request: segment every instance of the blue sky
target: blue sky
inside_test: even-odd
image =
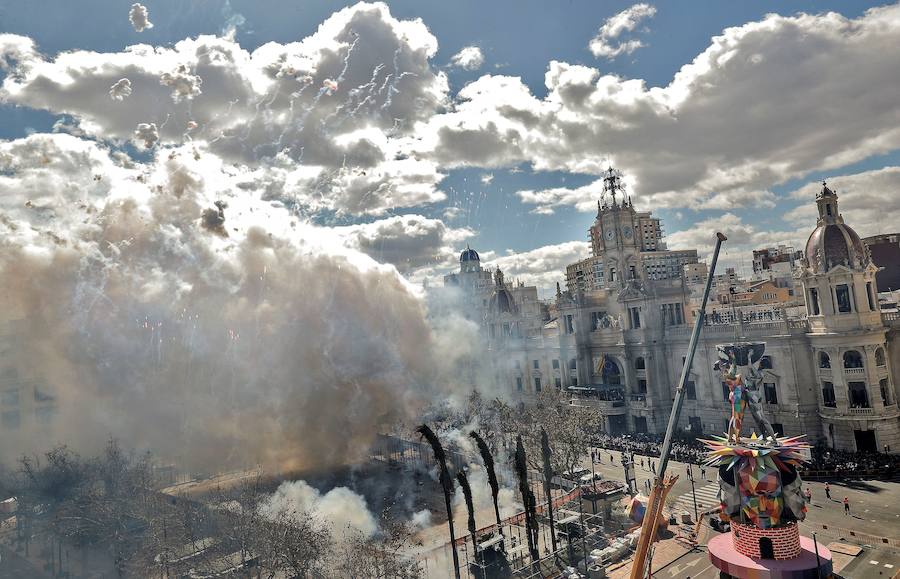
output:
[[[537,101],[549,96],[544,80],[551,60],[597,69],[597,74],[643,80],[645,90],[669,85],[676,73],[710,46],[712,38],[727,29],[763,20],[769,12],[789,16],[803,12],[817,16],[833,10],[848,20],[865,18],[866,10],[881,4],[864,2],[653,2],[654,14],[612,40],[638,39],[644,46],[614,58],[596,57],[587,46],[608,19],[634,5],[630,2],[600,2],[595,0],[461,2],[390,1],[390,16],[402,21],[420,19],[437,40],[440,49],[428,61],[434,72],[447,74],[451,106],[459,102],[458,91],[485,75],[518,76]],[[224,34],[231,26],[237,43],[249,52],[269,42],[290,43],[314,34],[321,23],[349,2],[206,0],[145,1],[154,28],[138,33],[127,22],[128,3],[97,0],[71,2],[46,1],[0,3],[0,31],[32,38],[46,58],[74,49],[116,54],[136,42],[171,48],[177,41],[202,34]],[[535,204],[523,203],[517,191],[582,187],[597,177],[553,162],[544,170],[533,170],[536,153],[498,163],[438,161],[444,200],[387,208],[377,213],[315,209],[305,212],[322,226],[370,225],[391,216],[414,214],[440,221],[460,234],[448,235],[440,251],[469,244],[490,256],[536,251],[543,247],[584,240],[593,215],[564,202],[553,207],[553,213],[537,213]],[[732,250],[737,254],[765,240],[798,242],[803,227],[812,226],[809,215],[796,207],[810,204],[793,192],[825,177],[859,175],[898,165],[900,152],[889,142],[842,164],[840,147],[830,145],[821,153],[833,159],[820,165],[807,159],[771,178],[757,177],[739,186],[739,203],[733,196],[710,203],[700,195],[695,202],[679,204],[676,195],[662,196],[659,185],[648,191],[643,176],[637,186],[637,206],[661,215],[668,234],[684,233],[674,238],[676,247],[695,244],[704,238],[696,234],[726,215],[736,216],[753,230]],[[52,106],[30,108],[25,102],[0,106],[0,138],[17,139],[31,132],[49,132],[56,120],[77,118],[79,114],[63,116]],[[479,46],[485,61],[476,71],[451,66],[451,57],[466,46]],[[505,264],[530,281],[546,284],[548,280],[513,259]],[[665,151],[648,151],[643,170],[631,162],[638,176],[665,155]],[[450,262],[443,253],[422,271],[439,275]],[[808,124],[786,132],[785,138],[801,141],[811,132]],[[817,103],[815,93],[804,97],[810,108],[839,106],[839,100]],[[892,78],[870,90],[887,93],[897,88]],[[734,115],[741,115],[746,103],[734,102]],[[137,159],[146,159],[130,145],[122,145]],[[781,163],[757,154],[756,163]],[[754,203],[754,196],[765,190],[764,204]],[[619,161],[615,141],[608,150]],[[793,95],[771,94],[773,102]],[[791,61],[789,45],[785,53],[785,67]],[[862,233],[872,233],[873,224],[865,224]],[[628,160],[617,163],[628,173]],[[702,91],[691,98],[703,100]],[[743,151],[731,157],[742,160]],[[804,151],[791,151],[805,158]],[[686,133],[695,142],[696,134]]]

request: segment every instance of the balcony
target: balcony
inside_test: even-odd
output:
[[[874,415],[874,408],[848,408],[848,414],[852,416],[869,416]]]
[[[647,373],[646,369],[639,369],[635,370],[635,375],[637,379],[646,379],[647,375]]]
[[[865,368],[844,368],[844,375],[852,377],[865,377]]]
[[[818,371],[820,377],[825,378],[831,378],[832,376],[832,370],[829,366],[829,368],[819,368]]]

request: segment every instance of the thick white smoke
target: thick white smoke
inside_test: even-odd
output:
[[[365,498],[345,487],[336,487],[323,494],[302,480],[282,483],[273,495],[261,505],[260,509],[263,515],[275,518],[281,513],[294,514],[301,516],[313,515],[327,522],[338,536],[345,530],[357,531],[368,537],[373,535],[379,528],[375,517],[369,510]]]
[[[5,318],[21,320],[13,329],[19,351],[12,361],[18,374],[43,384],[42,391],[56,398],[59,415],[48,425],[25,420],[17,436],[5,434],[0,444],[0,462],[63,440],[83,449],[100,446],[109,434],[188,464],[219,467],[260,463],[284,469],[331,465],[356,457],[377,430],[397,419],[409,418],[454,380],[452,360],[435,346],[448,343],[427,321],[424,303],[392,266],[381,265],[351,247],[331,229],[312,225],[252,186],[252,171],[227,164],[199,146],[159,150],[148,164],[113,155],[98,143],[55,133],[0,143],[0,294]]]

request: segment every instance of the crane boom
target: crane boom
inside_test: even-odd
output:
[[[664,478],[673,439],[674,431],[677,424],[683,402],[685,387],[692,365],[704,321],[706,308],[721,245],[727,238],[722,232],[716,232],[717,239],[707,278],[700,308],[690,340],[687,354],[677,388],[660,456],[659,464],[653,488],[650,494],[638,544],[636,549],[632,568],[631,579],[643,579],[647,563],[647,554],[656,534],[658,516],[661,511],[666,496],[677,477]]]

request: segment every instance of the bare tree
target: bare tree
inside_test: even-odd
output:
[[[424,577],[419,563],[408,555],[412,548],[411,533],[406,525],[389,520],[383,512],[379,534],[374,537],[368,537],[357,531],[353,531],[345,540],[344,544],[334,556],[338,558],[333,567],[338,572],[330,576],[352,579],[418,579]]]

